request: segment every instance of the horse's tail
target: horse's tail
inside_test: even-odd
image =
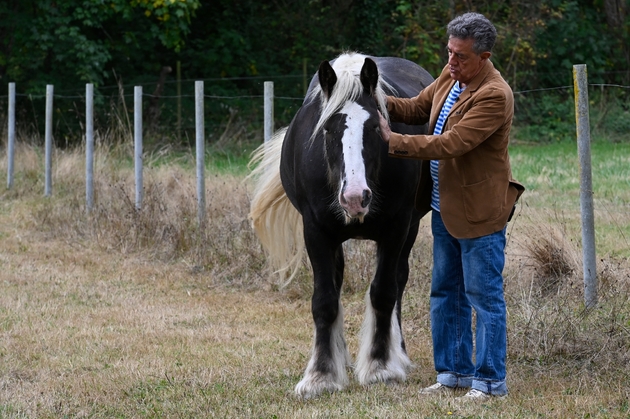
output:
[[[254,180],[254,187],[251,200],[249,217],[253,227],[268,257],[268,262],[271,270],[279,275],[280,287],[288,285],[296,275],[304,260],[305,248],[302,227],[302,217],[289,200],[282,185],[280,177],[280,161],[282,146],[287,128],[283,128],[275,133],[270,140],[264,143],[253,152],[249,165],[254,168],[248,177]]]

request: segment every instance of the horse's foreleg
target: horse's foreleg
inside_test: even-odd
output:
[[[402,328],[402,301],[409,275],[409,256],[415,243],[419,228],[420,221],[420,217],[413,217],[408,233],[399,258],[396,272],[397,274],[397,297],[396,312],[398,319],[399,327]],[[404,351],[406,352],[404,337],[401,330],[401,344]]]
[[[366,311],[361,333],[361,344],[355,368],[355,373],[359,382],[364,385],[377,382],[405,381],[407,370],[411,367],[411,362],[403,348],[401,331],[395,309],[390,312],[387,336],[383,337],[379,330],[377,317],[370,301],[369,292],[366,299]]]
[[[404,381],[411,363],[405,351],[397,309],[398,289],[395,278],[397,256],[392,264],[387,263],[388,257],[381,254],[381,246],[379,246],[379,264],[375,278],[366,297],[366,308],[364,320],[361,332],[361,343],[355,371],[357,378],[361,384],[368,384],[380,381]]]
[[[350,358],[343,335],[343,310],[340,303],[335,320],[330,327],[328,332],[316,326],[312,354],[302,379],[295,387],[296,394],[304,398],[314,398],[324,392],[333,392],[342,390],[349,382],[345,367],[350,365]]]
[[[312,301],[312,313],[315,325],[314,342],[311,357],[302,379],[295,388],[296,394],[304,398],[316,397],[324,392],[332,392],[342,390],[348,383],[346,368],[351,362],[344,337],[343,328],[344,328],[343,309],[340,300],[340,291],[343,278],[343,253],[340,245],[334,256],[334,271],[330,269],[333,264],[329,262],[322,264],[314,251],[308,251],[315,276],[314,289]]]

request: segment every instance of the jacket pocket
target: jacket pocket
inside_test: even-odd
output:
[[[496,185],[492,178],[490,178],[480,182],[462,187],[463,201],[465,213],[468,222],[475,224],[487,222],[495,220],[501,215],[502,203],[498,196]]]
[[[444,132],[453,128],[453,126],[460,122],[464,115],[460,112],[459,111],[454,113],[449,114],[447,118],[446,123],[442,132]]]

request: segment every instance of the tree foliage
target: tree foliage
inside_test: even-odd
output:
[[[293,76],[297,78],[283,80],[281,95],[299,97],[305,92],[301,76],[305,65],[309,78],[322,60],[333,58],[343,50],[356,50],[367,54],[401,56],[419,63],[435,76],[445,64],[446,25],[450,19],[467,11],[478,11],[492,20],[499,33],[492,60],[515,90],[556,87],[570,84],[571,65],[586,63],[591,81],[630,84],[630,0],[369,0],[5,0],[0,3],[0,82],[16,82],[19,93],[42,93],[46,84],[55,84],[55,91],[81,91],[80,83],[92,82],[97,86],[114,85],[122,79],[127,83],[154,83],[164,68],[174,68],[180,61],[183,79],[224,80],[211,86],[214,95],[260,95],[260,85],[249,82],[254,77]],[[239,104],[232,102],[211,108],[211,113],[224,114]],[[281,104],[277,116],[283,117]]]
[[[41,90],[42,85],[51,84],[67,88],[78,81],[94,83],[98,86],[111,76],[110,70],[148,71],[147,64],[156,65],[157,53],[167,50],[179,51],[183,47],[185,38],[190,33],[190,23],[195,11],[201,5],[198,0],[9,0],[0,4],[0,76],[2,80],[18,82],[26,92]]]

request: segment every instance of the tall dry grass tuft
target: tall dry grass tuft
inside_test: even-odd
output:
[[[532,213],[530,222],[516,235],[520,238],[511,243],[512,249],[508,251],[508,257],[512,256],[517,262],[509,269],[506,279],[506,295],[509,311],[509,355],[516,363],[524,365],[536,375],[567,376],[580,376],[584,386],[598,386],[598,375],[618,374],[620,365],[626,366],[630,361],[630,324],[629,320],[630,294],[630,269],[626,261],[608,262],[601,261],[598,271],[600,303],[593,309],[586,309],[584,302],[583,286],[579,252],[572,240],[567,239],[565,232],[557,227],[540,221],[542,214]],[[561,219],[560,226],[570,221]]]
[[[534,280],[533,285],[537,291],[542,295],[557,293],[559,289],[566,280],[572,277],[573,273],[577,271],[577,252],[566,239],[564,233],[557,228],[551,225],[542,223],[538,225],[534,230],[533,234],[526,238],[525,248],[530,257],[531,263],[534,269]]]
[[[175,165],[145,166],[142,206],[136,209],[133,169],[126,149],[116,146],[100,145],[95,154],[94,209],[88,214],[86,210],[84,150],[57,151],[54,156],[52,198],[43,198],[43,159],[35,147],[20,145],[17,150],[15,166],[19,168],[14,188],[4,193],[6,198],[21,201],[22,219],[28,229],[38,229],[43,234],[85,246],[95,244],[102,249],[126,254],[141,254],[161,261],[186,260],[193,272],[207,271],[216,282],[249,285],[260,282],[263,262],[259,244],[248,224],[249,198],[241,178],[235,176],[210,174],[206,181],[206,217],[199,226],[195,172]]]
[[[132,166],[133,150],[125,142],[108,140],[97,136],[94,169],[94,207],[89,214],[85,208],[85,151],[81,147],[65,151],[56,150],[54,155],[52,197],[44,198],[44,160],[38,147],[19,143],[16,152],[16,178],[14,187],[4,192],[4,197],[13,200],[21,210],[19,216],[25,228],[36,230],[50,238],[58,238],[83,246],[95,245],[101,249],[126,255],[136,254],[162,261],[185,260],[192,272],[206,272],[218,283],[277,290],[277,285],[271,278],[261,246],[249,223],[250,197],[247,184],[241,176],[209,173],[206,179],[206,218],[199,224],[195,172],[191,169],[195,157],[189,154],[178,158],[178,164],[162,164],[170,152],[166,147],[145,156],[143,199],[141,207],[136,209],[134,172]],[[344,246],[347,259],[344,292],[350,294],[365,292],[374,273],[375,247],[371,242],[351,241]],[[301,298],[309,298],[312,289],[308,264],[298,272],[295,285],[287,292]],[[6,167],[6,159],[0,159],[0,166]]]

